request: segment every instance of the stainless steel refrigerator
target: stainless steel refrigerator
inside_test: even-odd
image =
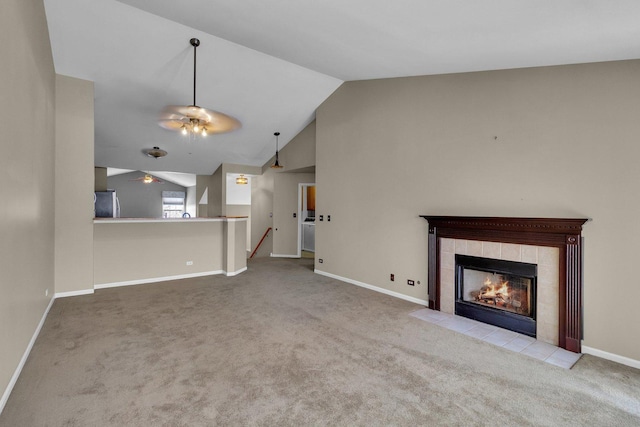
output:
[[[119,201],[116,195],[116,192],[112,190],[113,191],[94,192],[94,215],[96,218],[105,217],[111,217],[115,218],[120,217],[120,210]]]

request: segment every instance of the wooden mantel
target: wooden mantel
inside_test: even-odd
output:
[[[440,311],[440,238],[487,241],[528,245],[558,247],[560,256],[559,261],[559,346],[573,352],[581,352],[580,344],[582,336],[582,278],[581,233],[583,224],[589,220],[585,218],[528,218],[506,217],[471,217],[419,215],[429,222],[428,259],[428,278],[429,308]]]

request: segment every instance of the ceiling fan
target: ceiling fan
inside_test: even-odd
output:
[[[194,49],[193,88],[193,103],[190,105],[168,105],[162,110],[159,122],[160,126],[168,130],[179,131],[184,135],[199,135],[203,137],[209,134],[230,132],[241,127],[241,123],[235,118],[220,112],[201,107],[196,104],[196,49],[200,45],[200,41],[196,38],[191,38],[190,43]]]
[[[161,158],[167,155],[169,153],[165,150],[163,150],[156,146],[155,146],[151,149],[143,149],[142,152],[147,156],[152,158],[157,159]]]
[[[155,183],[163,183],[163,181],[149,174],[145,174],[145,176],[144,177],[140,177],[133,179],[128,180],[130,181],[140,181],[146,184]]]

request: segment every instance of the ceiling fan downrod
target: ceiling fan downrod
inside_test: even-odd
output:
[[[194,57],[193,78],[193,106],[197,106],[196,101],[196,62],[197,48],[200,44],[200,43],[199,39],[195,38],[191,38],[190,40],[190,44],[194,47]]]

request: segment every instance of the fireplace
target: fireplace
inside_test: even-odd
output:
[[[454,265],[454,254],[474,256],[538,264],[538,270],[530,284],[531,294],[528,298],[535,297],[536,303],[530,303],[536,338],[574,352],[580,352],[580,343],[582,336],[582,275],[581,236],[582,226],[589,220],[585,218],[528,218],[506,217],[467,217],[420,215],[429,222],[428,235],[428,290],[429,308],[453,314],[458,302],[465,306],[465,298],[457,298]],[[495,312],[498,307],[488,307],[490,298],[484,298],[484,303],[476,304],[481,310],[490,309]],[[511,310],[500,310],[500,315],[508,317],[515,313]]]
[[[507,329],[536,338],[536,295],[537,265],[527,263],[456,254],[455,259],[455,314]]]

